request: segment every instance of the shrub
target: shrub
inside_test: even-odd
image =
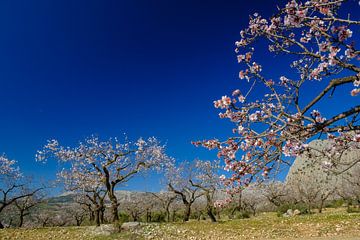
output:
[[[250,218],[250,213],[246,211],[242,211],[238,213],[235,215],[236,220],[237,219],[243,219]]]
[[[343,206],[345,202],[343,199],[336,199],[338,200],[333,200],[329,202],[324,206],[327,208],[338,208]]]
[[[130,218],[130,217],[127,213],[121,212],[119,214],[119,222],[123,222],[121,223],[128,222]]]
[[[154,212],[152,215],[151,221],[154,222],[165,222],[166,220],[166,213],[162,212]]]
[[[360,208],[352,207],[348,207],[347,210],[348,213],[360,213]]]
[[[181,212],[176,212],[174,216],[173,214],[175,213],[172,213],[170,220],[172,221],[179,222],[177,221],[182,221],[184,217],[184,214]]]

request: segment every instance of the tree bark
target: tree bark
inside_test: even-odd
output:
[[[183,221],[185,222],[189,221],[191,212],[191,205],[192,204],[189,203],[185,204],[185,210],[184,217]]]
[[[324,200],[321,200],[320,205],[318,211],[319,209],[319,213],[322,213],[324,202]]]
[[[111,202],[111,206],[112,222],[117,222],[119,221],[118,206],[119,205],[117,199],[117,198],[114,192],[115,192],[115,187],[117,183],[116,181],[111,181],[110,183],[110,174],[108,170],[105,166],[103,166],[103,170],[105,174],[105,183],[108,195],[109,198]]]
[[[168,222],[170,222],[170,212],[168,208],[166,209],[167,221]]]
[[[101,224],[104,224],[105,222],[104,216],[105,214],[104,215],[105,209],[106,208],[102,206],[100,210],[100,220]]]
[[[95,218],[95,214],[93,210],[89,210],[89,220],[90,222],[94,222]]]
[[[18,227],[22,227],[23,225],[24,219],[24,215],[22,211],[20,212],[19,221],[20,219]]]
[[[100,226],[100,211],[101,210],[97,209],[95,211],[95,220],[96,226]]]
[[[206,192],[207,204],[207,208],[206,206],[208,216],[209,216],[212,222],[216,222],[217,221],[213,213],[213,209],[212,200],[209,192]]]
[[[207,209],[207,213],[210,218],[212,222],[217,222],[217,221],[213,213],[213,210],[211,206],[208,206]]]
[[[108,195],[111,202],[111,208],[112,222],[116,222],[119,221],[118,207],[119,205],[117,199],[117,198],[114,193],[114,188],[110,188],[110,191],[108,191]]]
[[[173,210],[172,218],[172,222],[175,222],[176,218],[176,212],[177,211]]]

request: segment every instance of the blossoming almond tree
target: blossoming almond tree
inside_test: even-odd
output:
[[[185,222],[189,221],[191,212],[191,208],[197,199],[204,195],[200,188],[190,183],[193,177],[194,165],[187,161],[183,161],[179,166],[170,166],[167,170],[166,174],[168,190],[180,197],[185,208],[183,221]]]
[[[101,179],[96,171],[89,171],[86,166],[83,165],[78,162],[72,162],[70,169],[63,169],[58,175],[64,184],[65,190],[75,192],[79,194],[77,201],[81,205],[85,205],[88,201],[90,205],[91,204],[90,208],[93,212],[94,219],[93,219],[98,227],[100,223],[104,223],[105,199],[108,192],[101,180]]]
[[[195,167],[194,168],[192,178],[189,179],[190,184],[194,187],[199,188],[204,195],[206,199],[206,211],[209,217],[212,222],[217,222],[214,212],[215,211],[214,206],[215,202],[214,201],[215,195],[217,190],[220,191],[220,178],[219,174],[220,166],[219,161],[208,161],[196,159],[194,162]]]
[[[17,201],[28,198],[34,196],[38,192],[44,188],[30,189],[22,180],[22,175],[20,171],[19,167],[16,166],[17,162],[13,160],[8,159],[4,154],[0,158],[0,213],[9,206],[13,204]],[[0,221],[0,229],[5,227]]]
[[[216,139],[194,142],[198,146],[203,146],[209,149],[218,149],[218,157],[224,159],[226,165],[225,169],[234,173],[223,181],[229,186],[247,186],[253,180],[260,180],[279,169],[284,163],[289,164],[287,157],[298,155],[309,149],[307,144],[311,139],[327,137],[332,143],[329,148],[321,152],[329,158],[328,166],[336,169],[341,155],[345,150],[360,149],[359,101],[360,83],[359,50],[354,41],[354,33],[359,30],[360,21],[353,19],[360,9],[357,5],[353,15],[343,7],[347,4],[345,0],[291,0],[268,20],[255,13],[250,17],[249,26],[240,32],[241,39],[235,43],[238,61],[245,68],[238,73],[244,88],[235,90],[231,97],[225,96],[214,102],[215,107],[223,110],[219,117],[227,118],[237,126],[233,130],[234,135],[224,141]],[[277,68],[290,70],[278,79],[268,75],[268,69],[263,68],[257,57],[256,46],[260,41],[268,43],[269,56],[272,54],[282,61],[277,61]],[[321,107],[333,96],[336,89],[346,89],[351,87],[347,94],[352,100],[339,109],[334,108],[331,112]],[[344,163],[350,168],[360,160],[354,158],[352,162]],[[312,93],[309,89],[312,85],[323,88]],[[348,168],[342,167],[342,172]]]
[[[101,184],[106,191],[111,202],[112,220],[115,221],[119,220],[118,211],[118,200],[115,191],[117,186],[126,182],[140,172],[150,169],[160,170],[166,166],[172,163],[172,159],[165,154],[165,147],[161,145],[157,139],[153,137],[146,140],[141,138],[134,143],[126,140],[122,143],[117,139],[110,139],[106,141],[99,140],[99,138],[93,136],[86,139],[76,147],[66,147],[60,146],[57,140],[51,140],[42,150],[38,152],[36,157],[40,162],[50,158],[56,158],[59,162],[66,163],[70,163],[70,173],[79,172],[75,177],[84,178],[89,180],[88,185],[97,184]],[[80,181],[84,182],[82,178]]]

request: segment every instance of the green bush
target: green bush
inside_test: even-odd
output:
[[[204,214],[200,211],[192,211],[190,215],[190,219],[195,219],[196,220],[201,219],[201,218],[203,215]]]
[[[166,220],[166,213],[162,212],[154,212],[152,215],[151,221],[154,222],[165,222]]]
[[[329,202],[324,206],[327,208],[338,208],[343,206],[345,202],[343,199],[336,199],[338,200],[333,200]]]
[[[243,212],[240,212],[235,215],[235,219],[243,219],[250,218],[250,213],[246,211],[241,211]]]
[[[119,214],[119,222],[123,222],[121,223],[128,222],[130,218],[130,217],[127,213],[121,212]]]
[[[347,210],[348,213],[360,213],[360,208],[352,207],[348,207]]]
[[[174,217],[172,212],[171,214],[170,221],[173,221],[174,219],[175,222],[182,221],[184,217],[184,214],[181,212],[176,212]]]

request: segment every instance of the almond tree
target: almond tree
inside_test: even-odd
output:
[[[340,184],[337,187],[336,191],[337,195],[341,197],[342,199],[346,201],[348,210],[350,210],[350,206],[354,200],[355,200],[358,207],[360,208],[360,164],[359,164],[354,167],[344,174],[341,175],[339,180]]]
[[[216,222],[216,218],[214,214],[214,197],[216,190],[220,188],[220,178],[219,174],[220,166],[218,161],[204,161],[197,159],[194,162],[195,167],[194,168],[192,178],[189,179],[190,183],[192,186],[200,189],[206,198],[206,211],[208,215],[212,222]]]
[[[105,221],[104,217],[105,215],[105,208],[106,210],[105,203],[105,198],[107,195],[107,191],[103,189],[99,188],[94,188],[90,190],[85,190],[83,194],[88,199],[89,199],[92,205],[92,209],[94,209],[94,220],[97,226],[106,222]]]
[[[118,210],[119,203],[115,191],[117,186],[128,181],[137,174],[146,170],[153,169],[159,170],[168,164],[171,164],[172,159],[165,154],[165,147],[161,145],[157,139],[153,137],[146,140],[140,139],[133,143],[127,140],[122,143],[116,138],[103,141],[96,137],[92,136],[79,143],[78,147],[66,147],[60,146],[57,140],[52,140],[47,143],[41,151],[38,151],[37,160],[44,161],[49,158],[56,158],[59,162],[71,164],[71,169],[77,169],[82,172],[81,176],[89,175],[94,177],[97,176],[97,182],[101,182],[104,189],[106,189],[108,198],[111,202],[112,220],[119,221]]]
[[[160,203],[161,207],[163,208],[166,213],[167,222],[170,222],[170,208],[172,203],[177,199],[177,195],[172,192],[160,192],[158,193],[151,193]]]
[[[70,169],[65,169],[61,171],[58,175],[64,184],[65,190],[74,192],[78,194],[76,201],[83,206],[88,205],[91,211],[90,216],[93,216],[95,223],[98,227],[102,223],[104,223],[105,199],[107,194],[107,190],[96,172],[88,172],[86,166],[80,165],[72,164]]]
[[[4,209],[13,204],[17,201],[34,196],[38,192],[44,188],[40,188],[32,189],[28,188],[26,183],[24,183],[22,175],[20,172],[19,167],[16,166],[17,162],[14,160],[9,160],[6,156],[2,155],[4,156],[0,156],[0,215]],[[5,227],[0,220],[0,229]]]
[[[191,209],[192,204],[200,197],[204,195],[203,194],[200,188],[193,185],[190,180],[192,179],[193,175],[193,168],[195,167],[188,162],[183,162],[180,166],[176,167],[177,166],[172,166],[168,168],[166,173],[168,184],[168,190],[172,192],[180,197],[185,208],[184,216],[183,221],[185,222],[190,219]]]
[[[234,173],[226,179],[229,186],[235,185],[234,192],[237,186],[247,186],[252,180],[261,180],[277,170],[281,170],[284,163],[289,164],[290,157],[298,155],[307,150],[310,139],[327,137],[332,144],[321,152],[329,158],[328,165],[335,168],[343,151],[360,148],[359,101],[360,85],[359,50],[353,40],[354,33],[359,30],[360,21],[352,19],[360,10],[358,5],[352,8],[354,15],[343,6],[350,3],[344,0],[291,0],[283,7],[278,9],[270,19],[266,19],[256,13],[250,17],[249,26],[240,32],[240,40],[235,43],[238,62],[245,68],[238,73],[241,80],[241,88],[234,91],[231,97],[225,96],[214,102],[215,107],[224,110],[220,114],[220,118],[228,118],[235,124],[233,135],[223,142],[217,139],[194,142],[197,147],[201,145],[209,149],[218,149],[218,157],[225,160],[226,169]],[[334,96],[335,90],[351,88],[347,95],[354,100],[344,104],[342,109],[333,108],[331,114],[325,107],[331,104],[329,96]],[[277,57],[276,68],[284,70],[283,76],[270,75],[271,71],[263,67],[259,61],[269,59],[273,55]],[[269,57],[262,60],[255,48],[261,42],[268,43]],[[345,164],[350,168],[360,160],[357,158]],[[313,85],[322,90],[309,91]]]
[[[14,203],[15,206],[18,211],[19,217],[19,222],[18,227],[22,227],[24,223],[24,219],[25,217],[30,215],[31,213],[31,211],[29,211],[39,205],[42,201],[42,196],[39,196],[41,195],[35,193],[35,194],[27,196],[23,198],[17,199]],[[28,189],[23,189],[22,192],[23,195],[27,195],[25,194],[30,192],[30,190]]]
[[[145,205],[149,202],[149,199],[145,198],[145,196],[139,195],[133,195],[131,199],[130,200],[123,203],[123,205],[122,210],[123,208],[126,212],[128,214],[131,216],[133,221],[136,222],[140,220],[140,219],[144,212],[145,213],[147,209]],[[148,220],[148,215],[147,218],[146,220]]]
[[[287,201],[288,201],[289,190],[284,183],[277,181],[272,181],[261,185],[262,191],[262,193],[267,200],[276,207],[279,207]]]

